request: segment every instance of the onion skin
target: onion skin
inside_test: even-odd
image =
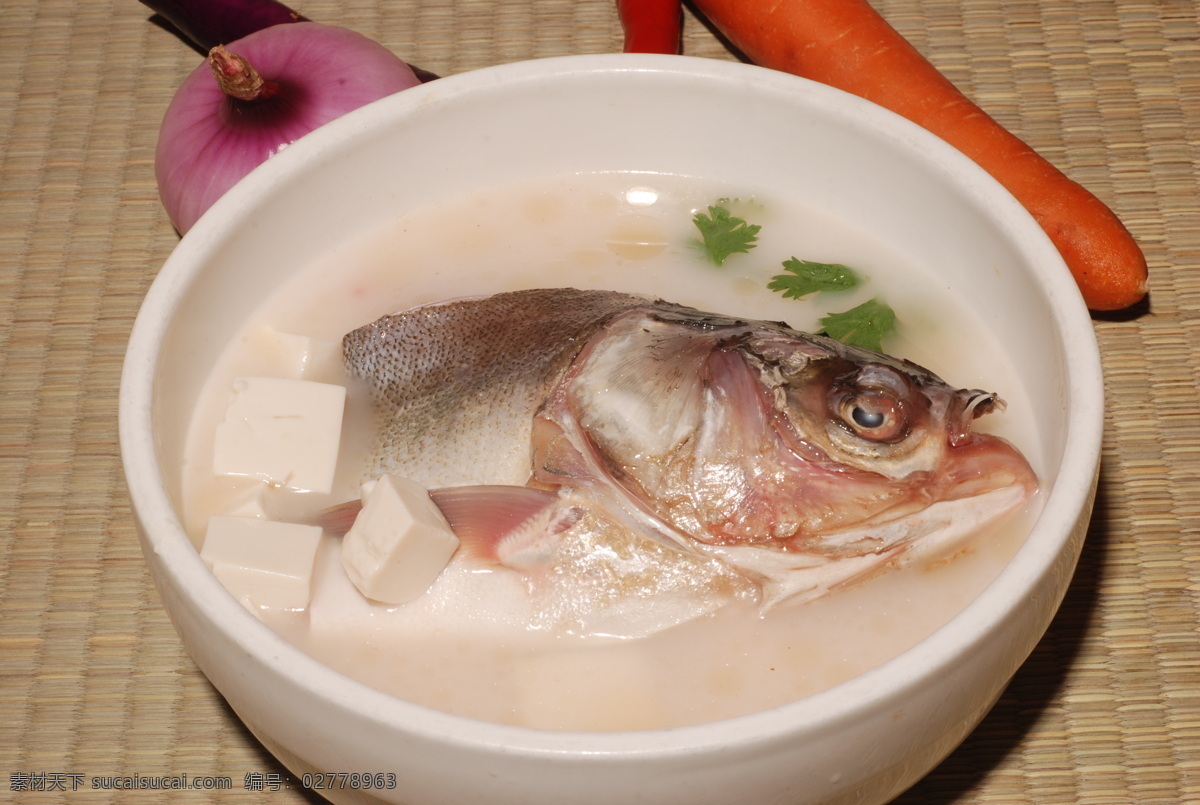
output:
[[[187,232],[201,215],[247,173],[310,131],[361,106],[421,83],[411,68],[384,46],[349,29],[307,22],[271,26],[229,44],[226,49],[248,61],[276,91],[269,99],[245,102],[228,97],[218,85],[207,61],[186,78],[164,114],[154,164],[161,199],[174,226],[181,234]]]

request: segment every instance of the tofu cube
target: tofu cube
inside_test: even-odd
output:
[[[218,423],[215,436],[214,471],[217,475],[251,476],[289,487],[323,493],[331,492],[337,461],[346,393],[344,386],[299,380],[262,377],[242,377],[234,381],[232,399],[223,422]]]
[[[265,518],[270,518],[266,505],[270,484],[265,481],[255,481],[252,486],[236,490],[223,514],[240,517]]]
[[[283,332],[266,325],[261,325],[252,329],[247,336],[247,352],[261,357],[268,369],[263,372],[270,375],[321,382],[339,383],[344,375],[340,344],[336,342]]]
[[[342,564],[348,576],[358,590],[366,597],[383,603],[400,604],[413,601],[429,588],[449,562],[460,542],[424,487],[413,481],[386,474],[364,491],[363,507],[342,543]]]
[[[200,554],[226,589],[252,611],[257,608],[295,610],[307,607],[310,600],[315,559],[322,532],[319,526],[279,522],[253,517],[215,516],[210,519]]]

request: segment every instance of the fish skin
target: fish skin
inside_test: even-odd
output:
[[[910,362],[792,330],[782,323],[738,319],[630,294],[569,289],[539,289],[432,305],[382,318],[345,336],[344,353],[349,374],[367,383],[377,402],[380,435],[368,473],[390,472],[418,479],[428,487],[520,483],[561,491],[562,505],[595,514],[604,526],[564,529],[550,551],[542,535],[525,544],[510,539],[497,546],[496,561],[521,571],[551,611],[571,610],[569,630],[604,616],[561,605],[571,581],[561,571],[565,556],[584,568],[580,546],[594,551],[605,531],[643,541],[636,583],[624,600],[600,597],[601,609],[615,607],[633,637],[712,611],[712,590],[691,596],[678,583],[680,564],[704,568],[706,588],[724,577],[713,560],[754,582],[763,607],[815,598],[924,551],[951,551],[977,529],[1022,505],[1037,489],[1033,472],[1015,449],[996,437],[971,433],[971,420],[1004,405],[994,394],[952,388],[931,372]],[[851,419],[856,407],[905,428],[887,438]],[[669,589],[675,597],[674,617],[649,616],[655,591]],[[640,623],[629,602],[643,601],[648,619]],[[542,568],[527,557],[554,554]]]
[[[343,358],[350,375],[366,382],[381,414],[377,422],[378,441],[367,472],[373,478],[387,471],[418,478],[429,488],[475,484],[523,484],[529,475],[528,448],[534,411],[546,397],[586,339],[615,314],[644,303],[646,299],[625,294],[564,289],[544,289],[432,304],[385,316],[344,336]]]

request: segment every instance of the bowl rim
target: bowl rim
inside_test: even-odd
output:
[[[1089,314],[1060,255],[1040,227],[1006,189],[960,152],[920,127],[872,103],[821,84],[747,64],[685,56],[600,54],[552,57],[481,68],[413,88],[363,107],[314,131],[252,172],[211,208],[177,245],[148,290],[131,332],[119,392],[119,438],[126,480],[136,517],[146,526],[145,547],[152,548],[178,594],[200,602],[245,653],[273,666],[299,687],[367,719],[449,744],[546,757],[584,753],[592,757],[669,756],[719,748],[725,752],[798,732],[819,730],[889,700],[920,681],[928,668],[952,665],[996,627],[1054,566],[1095,489],[1103,425],[1103,389],[1099,353]],[[574,80],[583,75],[630,72],[701,80],[726,85],[753,81],[772,91],[804,95],[807,102],[870,122],[886,135],[901,140],[975,196],[984,196],[1003,230],[1014,233],[1032,263],[1049,267],[1039,279],[1053,303],[1054,324],[1070,357],[1066,381],[1072,400],[1068,436],[1056,483],[1024,544],[992,583],[950,621],[915,646],[875,668],[827,690],[772,709],[721,720],[674,728],[623,732],[569,732],[504,725],[438,711],[385,694],[334,670],[287,642],[249,613],[221,587],[185,534],[160,473],[153,429],[154,378],[170,315],[206,263],[204,257],[272,185],[294,170],[351,141],[357,134],[436,106],[427,97],[436,89],[438,103],[458,103],[499,84]]]

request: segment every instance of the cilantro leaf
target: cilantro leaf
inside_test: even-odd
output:
[[[746,253],[755,247],[760,226],[750,224],[744,219],[732,215],[722,203],[728,201],[723,199],[715,206],[708,206],[707,213],[699,212],[694,215],[693,222],[700,232],[703,246],[709,257],[717,266],[721,266],[728,257],[735,253]]]
[[[784,298],[800,298],[809,294],[825,291],[847,290],[856,287],[862,280],[851,268],[844,265],[801,260],[794,257],[782,263],[784,270],[790,273],[775,275],[769,282],[767,287],[782,294]]]
[[[834,313],[820,319],[825,333],[839,341],[877,351],[882,351],[882,341],[894,330],[896,317],[891,307],[877,299],[872,299],[849,310],[839,313]]]

